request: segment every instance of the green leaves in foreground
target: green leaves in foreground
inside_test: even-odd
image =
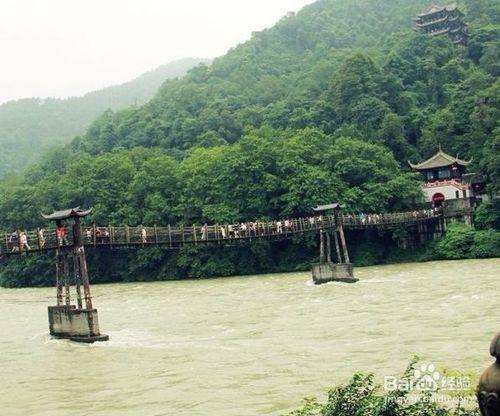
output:
[[[471,409],[463,407],[460,401],[453,407],[446,407],[432,401],[430,393],[425,392],[416,397],[409,398],[409,392],[399,390],[394,392],[385,392],[374,383],[374,375],[357,373],[346,386],[342,385],[330,390],[326,403],[320,403],[316,398],[305,398],[301,408],[291,412],[287,416],[479,416],[479,411],[475,406]],[[405,373],[404,379],[408,377],[418,359],[414,359]]]

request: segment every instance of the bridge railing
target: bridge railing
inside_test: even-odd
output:
[[[123,246],[160,245],[172,248],[187,244],[198,244],[210,242],[230,242],[236,240],[264,238],[285,238],[293,235],[319,231],[336,227],[336,220],[334,215],[325,215],[281,220],[248,222],[236,224],[215,224],[163,226],[99,226],[95,225],[87,226],[82,226],[83,243],[87,246]],[[71,231],[62,239],[57,237],[56,230],[51,228],[39,228],[31,231],[16,230],[12,233],[5,233],[3,240],[0,244],[0,255],[27,252],[53,250],[63,246],[69,246],[73,244]],[[440,211],[434,210],[423,210],[401,213],[367,214],[343,214],[341,218],[344,226],[348,228],[358,228],[392,226],[417,222],[441,215]]]
[[[343,224],[347,227],[372,227],[388,225],[398,225],[412,223],[431,218],[442,216],[442,209],[425,209],[406,212],[374,214],[343,214]]]
[[[85,245],[107,246],[124,245],[158,244],[175,246],[186,243],[196,243],[278,236],[285,236],[302,232],[313,231],[323,228],[330,228],[334,226],[335,220],[333,216],[325,216],[321,217],[301,218],[281,221],[257,222],[217,225],[185,225],[152,227],[134,226],[116,227],[112,226],[104,227],[95,226],[84,228],[83,232]]]
[[[318,216],[314,217],[269,221],[259,221],[235,224],[211,225],[183,225],[154,227],[138,226],[82,226],[81,232],[84,245],[89,246],[115,246],[160,244],[172,247],[187,244],[195,244],[207,242],[220,242],[255,238],[286,237],[295,234],[317,231],[323,228],[330,228],[335,226],[335,216]],[[55,228],[41,228],[36,230],[17,230],[12,233],[4,233],[2,242],[0,242],[0,255],[7,254],[17,254],[23,252],[28,252],[52,250],[73,244],[72,233],[67,232],[64,239],[58,238]]]

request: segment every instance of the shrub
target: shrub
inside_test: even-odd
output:
[[[482,204],[475,210],[474,221],[476,228],[483,230],[490,229],[500,230],[500,198]]]
[[[347,385],[334,388],[329,392],[327,402],[323,404],[318,402],[315,398],[308,398],[304,400],[303,407],[290,413],[289,416],[479,416],[478,408],[468,409],[459,404],[452,409],[443,406],[430,400],[430,393],[423,393],[414,400],[403,400],[408,396],[408,392],[400,390],[393,392],[384,393],[379,391],[374,383],[374,374],[365,374],[356,373]],[[405,373],[404,378],[408,378],[413,371],[418,360],[416,357],[409,366]]]
[[[485,231],[477,231],[474,235],[474,242],[472,246],[470,251],[471,257],[478,258],[500,257],[500,232],[495,231],[491,230]]]
[[[436,252],[439,257],[443,259],[463,259],[470,258],[471,254],[470,251],[474,241],[474,231],[472,228],[460,223],[452,223],[448,228],[445,235],[440,239],[436,245]]]
[[[438,258],[445,259],[489,258],[492,257],[500,257],[500,232],[492,230],[477,231],[470,227],[460,223],[453,223],[448,228],[446,234],[436,243],[436,253]]]

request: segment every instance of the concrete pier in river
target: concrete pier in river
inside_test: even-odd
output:
[[[51,336],[79,342],[92,343],[98,341],[109,341],[108,335],[100,334],[97,310],[93,306],[84,246],[83,247],[82,229],[80,218],[84,217],[89,214],[91,210],[85,211],[76,208],[63,211],[55,212],[49,215],[43,215],[46,220],[56,221],[56,240],[57,244],[56,255],[56,305],[48,307],[49,328]],[[65,221],[73,219],[72,234],[72,244],[69,243]],[[76,291],[76,305],[72,303],[71,288],[74,284]]]
[[[69,339],[73,341],[88,343],[92,343],[98,341],[105,341],[109,340],[109,335],[100,334],[99,329],[98,316],[97,309],[88,310],[86,309],[78,309],[73,305],[68,306],[65,305],[61,306],[48,306],[49,328],[50,334],[56,338]]]
[[[331,282],[356,283],[359,279],[354,278],[353,270],[353,266],[350,262],[343,226],[342,217],[340,213],[341,206],[336,203],[335,204],[325,205],[314,208],[315,212],[322,214],[332,210],[335,221],[335,227],[328,230],[320,229],[320,256],[319,263],[312,264],[312,276],[314,284],[321,284]],[[335,244],[335,252],[337,263],[332,263],[332,249],[331,244],[332,236]],[[325,245],[325,238],[326,240],[326,248]]]

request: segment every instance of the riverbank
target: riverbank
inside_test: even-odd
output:
[[[389,250],[375,240],[367,239],[356,248],[354,265],[359,266],[369,266],[379,264],[389,264],[443,260],[477,259],[486,258],[500,258],[500,232],[495,230],[478,230],[464,224],[456,222],[449,225],[445,234],[436,240],[430,241],[419,247],[408,249],[393,247]]]

